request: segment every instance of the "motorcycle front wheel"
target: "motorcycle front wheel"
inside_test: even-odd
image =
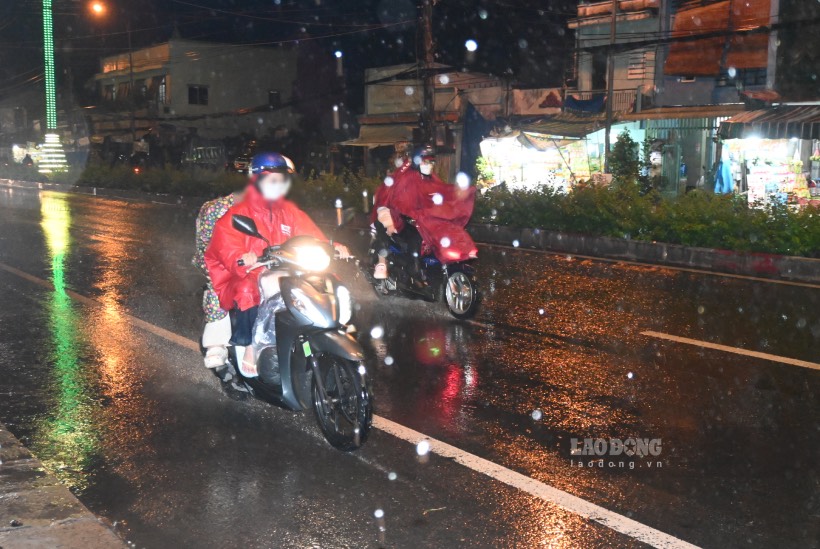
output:
[[[460,271],[456,271],[448,276],[447,280],[444,283],[444,300],[451,314],[458,319],[468,319],[474,316],[478,309],[479,299],[479,292],[473,280],[466,274]]]
[[[370,393],[359,370],[360,364],[331,355],[322,355],[317,357],[318,363],[318,374],[321,379],[321,387],[317,381],[315,372],[312,381],[312,395],[314,412],[322,432],[329,443],[336,448],[343,451],[353,451],[365,444],[372,422],[372,405]]]

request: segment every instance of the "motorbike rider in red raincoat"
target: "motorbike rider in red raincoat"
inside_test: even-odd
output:
[[[304,211],[285,198],[290,189],[294,168],[292,161],[280,153],[261,153],[254,156],[249,167],[250,182],[245,193],[243,201],[235,205],[216,223],[211,241],[205,253],[205,261],[209,275],[223,309],[232,311],[234,327],[231,342],[236,348],[237,360],[242,362],[240,368],[246,377],[256,376],[255,360],[252,349],[252,331],[260,301],[258,281],[261,270],[254,267],[268,244],[264,241],[241,233],[232,226],[232,216],[237,214],[249,217],[255,221],[258,231],[273,246],[281,244],[293,236],[308,235],[327,241],[323,233]],[[341,257],[348,257],[349,253],[346,247],[337,243],[335,247]]]
[[[475,196],[475,187],[446,184],[433,172],[436,160],[434,149],[428,145],[415,150],[409,159],[387,179],[375,194],[373,220],[377,241],[384,240],[384,235],[391,236],[398,234],[400,240],[419,258],[427,252],[433,253],[443,264],[475,258],[477,254],[475,243],[464,228],[472,215]],[[377,242],[380,249],[379,261],[375,267],[374,278],[383,279],[387,277],[386,253],[380,252],[388,246],[383,242]],[[415,227],[409,227],[404,218],[415,220]]]

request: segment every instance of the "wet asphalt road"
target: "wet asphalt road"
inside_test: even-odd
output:
[[[140,547],[437,547],[472,546],[631,547],[640,542],[434,454],[419,458],[413,445],[375,429],[365,448],[353,455],[339,454],[322,440],[311,413],[291,413],[260,403],[238,403],[225,398],[195,352],[134,327],[126,313],[191,339],[198,338],[201,277],[190,265],[195,208],[0,188],[0,263],[54,284],[53,290],[0,267],[0,417],[95,513],[113,522],[122,536]],[[457,322],[436,306],[396,299],[378,299],[342,265],[360,305],[355,321],[368,354],[379,415],[688,542],[709,547],[818,547],[820,536],[820,371],[646,337],[647,330],[820,363],[820,289],[578,259],[482,246],[479,270],[487,298],[475,323]],[[606,457],[605,467],[577,467],[590,461],[571,453],[572,438],[660,438],[661,455],[649,458]],[[103,304],[94,308],[67,295],[67,288]],[[373,341],[368,330],[382,325],[385,337]]]

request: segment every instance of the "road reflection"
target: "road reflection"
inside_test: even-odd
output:
[[[404,318],[398,321],[388,337],[371,341],[379,361],[380,376],[396,378],[390,389],[401,387],[401,392],[391,391],[389,397],[380,402],[380,407],[404,414],[413,414],[424,409],[423,419],[456,433],[469,424],[469,406],[479,385],[479,377],[475,363],[471,328],[461,323],[433,322],[429,319]]]
[[[64,196],[44,193],[41,197],[41,224],[50,260],[53,290],[48,301],[48,317],[51,341],[51,351],[49,358],[53,367],[52,372],[57,390],[56,400],[52,413],[41,421],[33,441],[35,452],[60,479],[81,491],[87,487],[85,472],[94,460],[99,446],[99,433],[94,424],[94,403],[90,396],[91,392],[84,374],[80,355],[81,341],[79,316],[66,289],[65,270],[66,260],[71,250],[71,212],[69,203]]]

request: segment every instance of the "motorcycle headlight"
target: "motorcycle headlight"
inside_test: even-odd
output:
[[[323,314],[301,289],[295,288],[291,290],[291,304],[297,311],[306,317],[315,325],[322,326],[326,324],[326,321]]]
[[[297,264],[306,271],[319,272],[326,270],[330,266],[331,259],[327,252],[319,246],[306,246],[295,249],[295,259]]]
[[[338,286],[336,291],[339,308],[339,321],[343,326],[349,323],[352,317],[352,300],[350,292],[345,286]]]

